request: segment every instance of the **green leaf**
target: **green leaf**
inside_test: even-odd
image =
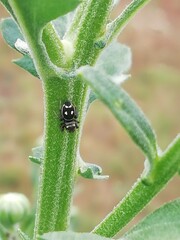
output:
[[[69,12],[69,13],[54,20],[52,23],[61,39],[63,38],[66,32],[70,26],[70,25],[72,22],[73,16],[74,18],[75,11],[71,11],[73,12]]]
[[[49,232],[51,233],[47,233],[39,237],[38,240],[110,240],[110,238],[107,238],[99,236],[95,234],[87,233],[82,233],[66,232]]]
[[[24,38],[16,22],[11,18],[7,18],[1,21],[1,29],[2,35],[4,39],[10,47],[11,47],[17,50],[17,48],[15,46],[16,41],[17,43],[17,39],[25,40],[24,39]]]
[[[114,83],[118,85],[125,81],[130,75],[126,74],[123,73],[127,72],[130,69],[131,65],[131,60],[132,58],[130,48],[126,46],[116,42],[114,42],[105,48],[99,57],[95,65],[95,69],[96,69],[109,76]],[[95,100],[97,99],[97,95],[91,90],[89,97],[89,105]]]
[[[44,151],[43,146],[37,146],[39,147],[32,148],[33,157],[39,158],[43,158],[43,153]]]
[[[84,162],[80,156],[78,158],[79,166],[78,173],[83,177],[89,179],[102,180],[106,180],[110,177],[106,175],[101,175],[102,173],[102,168],[99,166],[98,165]]]
[[[32,156],[29,156],[29,160],[30,160],[35,163],[40,164],[41,164],[41,163],[43,159],[43,150],[44,152],[43,146],[37,146],[39,147],[32,148]]]
[[[91,90],[89,96],[89,101],[88,99],[89,102],[88,103],[89,105],[97,99],[97,97],[95,93]]]
[[[139,146],[148,158],[151,163],[157,156],[156,140],[155,135],[152,129],[150,124],[139,107],[136,104],[125,91],[121,88],[119,88],[112,82],[110,77],[101,72],[94,68],[89,66],[86,66],[79,69],[79,76],[83,78],[90,85],[92,89],[101,100],[107,105],[114,115],[123,126],[137,145]]]
[[[32,58],[27,55],[19,59],[13,60],[13,64],[14,63],[20,67],[27,71],[34,76],[39,78],[39,76],[35,68],[34,62],[33,62]]]
[[[180,199],[178,199],[174,201],[166,204],[147,217],[134,227],[127,233],[124,236],[121,240],[168,240],[170,239],[175,240],[179,240],[180,238]]]
[[[130,48],[117,42],[114,42],[107,47],[102,52],[95,65],[95,69],[110,77],[112,81],[118,84],[120,84],[124,79],[123,74],[129,70],[131,66],[131,58],[132,60],[131,52]]]
[[[39,36],[41,30],[46,24],[52,20],[56,19],[58,17],[66,14],[76,8],[77,6],[80,2],[79,0],[67,0],[69,1],[60,0],[58,1],[54,0],[48,1],[50,0],[28,0],[24,1],[20,0],[10,0],[9,2],[12,8],[16,10],[17,13],[18,11],[18,15],[25,24],[28,29],[29,32],[35,37]]]
[[[11,47],[24,55],[26,55],[20,59],[13,60],[14,63],[27,71],[36,77],[39,77],[35,68],[35,67],[34,63],[32,59],[29,55],[29,53],[27,49],[27,46],[23,46],[27,44],[24,42],[24,38],[16,22],[11,18],[5,18],[1,23],[1,31],[4,39],[10,47]]]
[[[37,164],[40,165],[42,161],[40,158],[32,157],[34,156],[29,156],[29,160],[32,161],[32,162]]]

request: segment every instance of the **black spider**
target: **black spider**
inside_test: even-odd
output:
[[[80,127],[78,125],[79,122],[77,120],[78,114],[76,109],[70,101],[66,101],[62,106],[61,111],[60,109],[61,118],[60,116],[61,124],[61,128],[63,132],[64,128],[68,131],[70,132],[74,132],[76,128]]]

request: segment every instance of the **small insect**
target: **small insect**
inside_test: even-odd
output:
[[[70,132],[74,132],[76,128],[80,127],[78,125],[79,122],[77,120],[78,114],[76,109],[70,101],[66,101],[63,105],[60,111],[61,117],[60,116],[61,124],[61,128],[63,132],[64,128],[68,131]]]

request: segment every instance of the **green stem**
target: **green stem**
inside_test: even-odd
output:
[[[44,160],[41,169],[41,174],[39,188],[39,195],[36,214],[36,218],[34,240],[40,235],[46,232],[66,230],[69,222],[69,215],[75,177],[77,169],[77,162],[76,158],[83,118],[83,114],[87,107],[86,101],[87,91],[87,86],[78,78],[72,78],[66,74],[62,73],[56,66],[62,66],[63,60],[63,50],[60,42],[51,38],[51,34],[55,34],[50,24],[44,31],[43,38],[45,45],[41,41],[41,32],[38,32],[36,37],[31,35],[32,26],[28,24],[26,13],[22,11],[16,0],[11,1],[14,11],[29,47],[39,75],[43,81],[43,87],[45,95],[45,124],[44,147]],[[92,65],[97,57],[95,47],[95,41],[104,33],[109,14],[112,4],[112,0],[88,0],[86,7],[81,9],[87,9],[82,14],[81,23],[78,29],[74,44],[75,49],[71,64],[72,69],[88,64]],[[72,133],[66,131],[62,132],[60,128],[59,109],[66,100],[71,101],[76,107],[79,113],[80,129]],[[121,23],[125,23],[147,0],[135,0],[129,6],[129,11],[125,10],[123,20],[121,18],[112,24],[110,29],[112,29],[110,37],[113,37],[116,32],[120,30]],[[115,219],[118,212],[118,207],[114,214],[111,214]],[[101,227],[97,227],[97,233],[102,233]],[[109,225],[108,220],[101,225]],[[115,225],[116,231],[118,224],[112,223],[111,224]],[[141,186],[142,190],[144,185],[140,182]],[[131,218],[130,213],[128,213],[129,219]],[[51,50],[51,42],[53,47]]]
[[[87,85],[79,79],[74,77],[70,77],[69,73],[63,73],[56,67],[52,63],[48,57],[45,47],[41,40],[41,34],[35,38],[31,35],[30,30],[27,25],[26,17],[24,12],[14,4],[14,8],[17,18],[31,51],[38,73],[43,81],[42,81],[44,93],[45,111],[45,123],[44,146],[44,158],[41,167],[41,171],[39,187],[39,195],[37,204],[34,236],[34,240],[37,239],[37,236],[47,232],[56,231],[62,231],[67,229],[70,215],[70,209],[72,198],[75,176],[77,172],[77,166],[76,157],[79,145],[79,139],[83,120],[87,107],[87,103],[86,99],[87,93]],[[63,103],[68,100],[71,101],[77,109],[79,114],[80,128],[71,134],[67,130],[61,131],[60,124],[60,109]],[[49,25],[45,33],[47,42],[51,32],[51,26]],[[60,49],[56,48],[57,53],[61,54]],[[48,49],[49,56],[51,56],[50,49]],[[53,46],[57,46],[54,42]],[[54,64],[57,58],[55,58]]]
[[[116,19],[107,25],[107,30],[105,36],[100,40],[106,43],[108,43],[112,41],[113,39],[117,37],[117,36],[131,19],[139,10],[140,9],[151,0],[133,0],[123,11]]]
[[[80,26],[81,26],[81,22],[86,12],[86,10],[88,6],[88,4],[87,4],[90,0],[86,1],[88,0],[82,0],[81,4],[79,5],[77,9],[71,25],[69,29],[66,33],[65,35],[65,39],[71,40],[75,40],[73,39],[76,38],[77,33]]]
[[[64,66],[65,62],[66,62],[65,57],[64,49],[62,43],[59,38],[52,24],[50,23],[48,23],[45,27],[43,31],[42,38],[43,41],[46,47],[46,50],[51,60],[55,65],[60,67]]]
[[[94,42],[95,44],[96,39],[105,31],[105,26],[107,22],[112,5],[112,0],[89,0],[88,2],[87,0],[87,5],[86,10],[81,20],[81,25],[80,25],[78,30],[77,35],[75,42],[75,48],[74,55],[72,60],[72,64],[74,68],[78,68],[83,65],[90,64],[91,66],[94,62],[97,56],[94,56],[93,54],[95,47]]]
[[[149,185],[145,185],[142,178],[139,178],[133,187],[123,200],[116,206],[113,210],[92,232],[106,237],[112,237],[117,234],[120,230],[142,210],[159,191],[163,189],[168,182],[177,172],[179,168],[180,164],[180,136],[178,136],[169,147],[163,154],[159,159],[153,173],[154,182]]]
[[[78,79],[60,79],[56,78],[54,79],[50,79],[44,83],[45,101],[45,127],[44,146],[45,152],[43,164],[41,168],[41,177],[39,189],[39,196],[37,209],[34,240],[36,236],[51,231],[61,231],[66,230],[69,222],[69,215],[75,177],[77,170],[76,156],[79,143],[79,134],[81,129],[71,133],[65,131],[61,131],[60,127],[59,110],[62,105],[66,100],[70,100],[77,108],[79,113],[80,128],[82,127],[83,113],[86,108],[86,101],[87,87]]]

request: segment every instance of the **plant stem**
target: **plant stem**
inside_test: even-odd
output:
[[[43,41],[46,47],[46,50],[52,62],[57,66],[62,67],[65,63],[65,55],[62,43],[59,38],[52,24],[50,23],[48,23],[45,27],[43,31],[42,38]]]
[[[101,41],[105,41],[103,42],[107,43],[111,42],[114,38],[118,37],[117,36],[120,32],[126,25],[131,19],[138,11],[140,9],[151,0],[133,0],[123,11],[116,19],[107,25],[107,30],[105,34],[102,38]]]
[[[44,93],[45,111],[45,119],[44,150],[44,158],[41,167],[41,171],[39,187],[39,193],[36,212],[36,217],[34,235],[34,240],[36,240],[37,236],[47,232],[56,231],[61,231],[66,230],[69,222],[72,197],[75,178],[77,171],[77,161],[76,157],[79,145],[79,139],[83,120],[87,107],[87,103],[86,99],[87,95],[87,85],[78,78],[73,77],[68,73],[63,72],[52,64],[47,54],[45,47],[40,39],[41,33],[36,39],[32,36],[25,20],[25,14],[18,6],[14,5],[13,9],[17,16],[20,25],[30,49],[37,71],[42,81]],[[60,109],[63,103],[68,100],[71,101],[76,108],[79,114],[80,128],[71,134],[65,130],[62,133],[60,126]],[[49,25],[46,29],[45,33],[47,37],[51,35],[51,26]],[[54,42],[52,51],[58,51],[61,55],[61,50]],[[59,66],[59,59],[55,57],[53,63]],[[49,56],[51,54],[50,49],[48,49]]]
[[[143,179],[139,178],[128,194],[126,196],[113,210],[92,232],[106,237],[112,237],[118,233],[127,223],[147,205],[158,192],[164,188],[167,183],[177,172],[179,168],[180,164],[180,136],[178,136],[163,154],[159,159],[153,173],[153,179],[154,179],[153,183],[149,185],[145,185]]]
[[[87,3],[86,11],[85,12],[81,18],[81,24],[79,27],[75,41],[75,48],[74,55],[72,60],[72,64],[75,69],[76,69],[83,65],[88,65],[86,64],[92,65],[97,57],[93,55],[94,49],[95,49],[95,45],[94,44],[96,40],[105,30],[105,28],[109,15],[112,5],[112,0],[88,0]],[[73,24],[73,28],[71,31],[75,28]],[[76,24],[76,20],[75,20],[74,24]],[[79,12],[76,13],[79,14]],[[76,15],[75,18],[76,19]]]
[[[62,48],[54,42],[52,52],[49,47],[51,34],[51,25],[48,25],[43,35],[47,48],[42,44],[40,32],[35,39],[31,34],[31,30],[26,19],[26,15],[22,10],[20,6],[13,1],[14,10],[18,18],[19,23],[29,46],[37,71],[42,80],[44,92],[45,108],[45,124],[44,147],[44,159],[41,167],[41,171],[39,187],[39,193],[36,214],[36,218],[34,236],[34,240],[36,240],[37,236],[47,232],[56,231],[61,231],[66,230],[69,222],[70,209],[75,178],[77,171],[77,165],[76,158],[79,145],[79,139],[83,120],[87,107],[87,103],[86,99],[87,93],[87,85],[78,78],[68,76],[68,73],[63,72],[52,64],[51,59],[56,66],[61,62],[58,57],[54,56],[53,52],[57,51],[57,54],[62,52]],[[77,43],[74,58],[75,62],[80,61],[81,65],[90,55],[93,45],[94,39],[105,24],[108,14],[109,6],[112,0],[102,0],[94,5],[94,0],[91,0],[86,18],[77,38]],[[60,126],[59,111],[63,103],[69,99],[76,107],[79,113],[80,129],[70,134],[67,130],[62,132]],[[46,49],[48,52],[49,56],[47,56]],[[102,8],[104,11],[100,14]],[[87,28],[83,29],[84,25]],[[91,44],[87,45],[89,41]],[[97,7],[101,6],[101,9]]]
[[[81,4],[78,7],[74,16],[72,23],[70,27],[67,31],[65,35],[65,39],[72,40],[76,37],[78,30],[81,25],[81,21],[82,21],[84,16],[86,12],[86,10],[88,6],[88,2],[92,1],[90,0],[82,0]]]
[[[80,129],[72,133],[67,132],[66,130],[62,132],[60,129],[59,109],[66,100],[70,100],[77,108],[79,113],[80,128],[82,127],[83,113],[86,108],[86,99],[87,87],[78,79],[60,79],[50,79],[44,83],[45,101],[45,127],[44,146],[45,152],[43,164],[41,168],[41,177],[39,189],[39,198],[38,200],[34,239],[36,239],[37,234],[41,234],[52,231],[61,231],[66,230],[69,222],[69,214],[74,184],[75,177],[77,170],[76,156],[79,143],[79,137]]]

